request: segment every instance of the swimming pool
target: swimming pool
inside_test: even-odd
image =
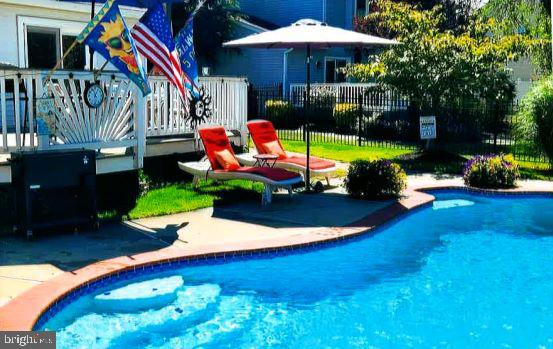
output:
[[[191,347],[214,348],[292,348],[315,347],[348,348],[553,348],[553,208],[553,198],[543,196],[493,196],[475,195],[464,192],[439,192],[433,206],[425,207],[380,228],[375,234],[307,251],[213,264],[198,264],[108,285],[69,304],[43,325],[41,329],[58,330],[58,348],[186,348]]]

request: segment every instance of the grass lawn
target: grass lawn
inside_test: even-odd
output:
[[[359,147],[352,145],[345,145],[326,143],[312,143],[311,150],[312,155],[344,162],[350,162],[357,159],[389,159],[399,164],[408,172],[429,172],[439,174],[461,174],[464,162],[471,156],[467,154],[460,156],[452,156],[439,158],[423,156],[417,156],[416,149],[399,149],[374,146]],[[548,164],[535,162],[519,161],[521,168],[521,174],[523,178],[528,179],[553,180],[553,173]],[[301,141],[288,141],[284,140],[282,142],[285,149],[294,152],[305,153],[305,143]]]
[[[311,154],[315,156],[331,159],[343,162],[350,162],[357,159],[377,159],[381,158],[388,159],[392,159],[402,155],[413,153],[413,149],[399,149],[383,147],[363,147],[326,143],[312,143],[311,148]],[[282,142],[285,149],[292,152],[305,153],[305,143],[300,141],[288,141],[284,140]]]
[[[158,216],[190,211],[228,202],[234,202],[245,199],[260,200],[260,194],[263,188],[262,184],[239,180],[235,180],[216,183],[210,180],[208,181],[202,181],[198,188],[194,188],[192,183],[184,183],[170,184],[159,188],[155,188],[150,190],[139,198],[134,208],[127,213],[122,213],[115,211],[104,212],[100,214],[102,219],[114,219],[118,218],[127,219],[136,219],[140,218]]]
[[[137,200],[136,206],[128,212],[102,212],[101,217],[105,219],[121,218],[126,219],[134,219],[171,214],[190,211],[215,205],[240,201],[246,199],[259,200],[263,186],[258,183],[253,184],[247,181],[235,180],[218,183],[211,181],[202,181],[198,188],[194,188],[192,183],[184,183],[170,184],[157,188],[151,189]],[[361,147],[346,145],[323,143],[313,143],[312,148],[312,155],[344,162],[350,162],[356,159],[388,159],[399,164],[408,172],[430,172],[438,174],[461,174],[463,165],[468,155],[464,156],[448,155],[438,157],[426,154],[420,155],[413,149],[400,149],[381,147]],[[534,179],[553,180],[553,172],[546,163],[520,162],[523,178]],[[300,141],[281,141],[286,150],[305,154],[305,143]],[[345,171],[340,169],[338,175],[345,176]]]
[[[519,161],[521,168],[521,176],[526,179],[549,180],[553,180],[553,171],[548,164],[544,163],[528,162],[523,161]]]

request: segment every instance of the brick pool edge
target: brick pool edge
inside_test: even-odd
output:
[[[434,196],[425,192],[436,190],[465,190],[474,192],[496,194],[553,194],[553,190],[520,187],[512,190],[483,190],[473,189],[462,186],[436,185],[406,191],[406,196],[395,202],[359,220],[342,227],[321,228],[299,235],[236,243],[214,244],[188,248],[170,246],[162,249],[129,256],[125,256],[99,261],[77,270],[66,272],[28,290],[0,308],[0,331],[21,330],[32,330],[42,315],[59,301],[77,290],[109,277],[116,276],[130,271],[145,270],[156,265],[186,260],[197,260],[258,253],[269,253],[287,249],[294,249],[342,240],[369,233],[379,226],[414,209],[427,205],[434,201]]]

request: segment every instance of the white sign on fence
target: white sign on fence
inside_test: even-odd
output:
[[[435,139],[437,134],[436,129],[436,117],[434,116],[421,116],[420,119],[420,136],[422,140]]]

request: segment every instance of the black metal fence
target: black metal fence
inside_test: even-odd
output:
[[[277,129],[281,140],[305,141],[304,120],[308,111],[311,129],[311,140],[315,143],[332,143],[359,146],[373,146],[408,149],[414,149],[424,145],[420,138],[420,116],[435,115],[437,120],[437,138],[434,142],[434,147],[463,155],[494,153],[512,153],[519,161],[548,162],[547,158],[539,149],[533,139],[535,135],[521,134],[517,103],[504,105],[478,100],[457,100],[430,110],[413,106],[408,100],[390,91],[368,88],[345,91],[336,85],[321,85],[312,87],[309,111],[304,108],[305,89],[296,89],[284,94],[281,85],[250,87],[248,113],[250,119],[270,119]]]

